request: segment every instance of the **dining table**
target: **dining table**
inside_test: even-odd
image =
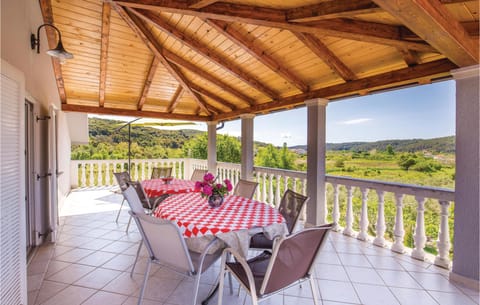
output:
[[[163,178],[155,179],[144,180],[141,182],[144,189],[148,197],[156,197],[166,195],[180,194],[194,192],[198,192],[201,190],[195,188],[195,182],[191,180],[180,179],[174,178],[169,179]]]

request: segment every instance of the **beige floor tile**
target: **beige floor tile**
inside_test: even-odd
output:
[[[116,241],[114,242],[113,242],[101,249],[102,251],[115,253],[116,254],[122,253],[128,249],[135,245],[137,245],[138,244],[129,242],[121,241]],[[135,249],[136,251],[136,246]]]
[[[81,304],[84,305],[107,305],[105,304],[112,305],[121,305],[126,301],[128,297],[124,295],[118,294],[102,291],[98,291],[83,303]]]
[[[392,305],[396,305],[400,304],[393,294],[387,287],[374,285],[363,284],[353,283],[354,287],[357,292],[362,304],[369,305],[383,305],[387,304]]]
[[[134,256],[120,254],[118,255],[117,255],[113,258],[102,265],[102,268],[112,269],[121,271],[125,271],[130,269],[133,264],[135,260]]]
[[[84,287],[97,289],[101,289],[121,274],[122,272],[114,270],[99,268],[97,268],[83,277],[78,280],[73,284]]]
[[[77,248],[75,248],[63,254],[56,257],[54,258],[57,260],[61,261],[74,263],[79,261],[83,258],[90,255],[95,252],[92,250],[83,249]]]
[[[109,252],[100,251],[96,251],[81,259],[76,263],[98,267],[104,264],[116,256],[116,254]]]
[[[71,264],[71,265],[58,272],[47,278],[48,280],[53,281],[69,284],[71,284],[78,280],[96,268],[89,266],[77,264]]]
[[[83,303],[87,299],[97,291],[93,289],[75,286],[69,286],[57,294],[47,300],[43,303],[40,304],[43,305],[79,305]]]
[[[47,278],[56,273],[62,270],[71,265],[71,263],[54,260],[51,260],[48,265],[48,267],[45,276]]]
[[[40,287],[41,286],[44,275],[43,272],[42,274],[30,275],[27,276],[27,288],[28,292],[36,290],[38,290]]]
[[[143,279],[141,275],[134,274],[132,279],[129,272],[124,272],[121,274],[106,285],[102,290],[115,293],[123,294],[129,296],[137,292],[142,283]]]
[[[47,301],[47,300],[51,298],[62,290],[69,286],[68,284],[61,283],[49,281],[47,280],[48,281],[43,281],[42,285],[39,291],[35,304],[40,304]]]

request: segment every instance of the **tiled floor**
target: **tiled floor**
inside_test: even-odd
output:
[[[127,305],[136,304],[143,273],[145,269],[145,252],[131,279],[129,272],[135,256],[140,235],[132,224],[129,234],[124,233],[129,214],[124,210],[117,225],[114,220],[122,198],[107,189],[74,191],[70,194],[61,212],[58,244],[39,248],[28,268],[29,305]],[[448,282],[448,271],[424,262],[416,261],[405,255],[394,254],[389,250],[376,247],[338,233],[332,233],[316,264],[316,278],[321,299],[320,304],[327,305],[353,304],[454,305],[479,304],[479,293]],[[143,304],[180,305],[188,304],[193,281],[177,275],[167,270],[155,267],[152,271]],[[262,303],[272,305],[313,305],[309,285],[292,288]],[[219,263],[203,276],[200,291],[200,299],[204,298],[215,282],[219,272]],[[224,305],[252,304],[245,293],[231,295],[225,290]],[[214,298],[209,304],[216,304],[218,299]]]

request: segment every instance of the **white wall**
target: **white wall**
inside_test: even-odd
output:
[[[24,73],[25,81],[26,95],[32,97],[36,102],[37,115],[48,115],[48,106],[54,104],[59,110],[61,105],[53,71],[52,58],[44,53],[48,45],[45,30],[41,28],[40,37],[42,43],[41,53],[37,54],[30,46],[30,34],[35,33],[43,21],[38,0],[1,0],[1,58]],[[59,179],[59,191],[62,197],[68,193],[70,187],[69,174],[70,142],[67,122],[64,114],[60,113],[58,123],[58,149],[60,170],[66,172]],[[41,174],[46,172],[48,168],[48,136],[45,122],[40,121],[35,124],[36,132],[35,146],[36,158],[36,171]],[[40,182],[35,186],[37,195],[36,202],[43,211],[47,210],[46,196],[48,189],[48,184]]]

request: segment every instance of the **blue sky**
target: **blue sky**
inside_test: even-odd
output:
[[[412,87],[359,97],[330,102],[327,107],[327,142],[332,143],[359,141],[375,141],[389,139],[406,139],[419,138],[424,139],[455,135],[455,81],[445,81],[432,84]],[[255,140],[281,146],[285,141],[288,146],[297,145],[303,145],[307,143],[307,110],[305,106],[297,109],[256,116],[254,120],[255,129],[254,134]],[[240,120],[226,122],[224,128],[217,133],[240,136],[241,126]],[[191,129],[206,130],[206,124],[198,123],[194,125],[185,127]],[[128,121],[132,119],[127,117],[109,117],[103,116],[103,118],[122,119]]]
[[[437,83],[353,98],[330,102],[327,107],[327,142],[332,143],[359,141],[375,141],[389,139],[403,139],[420,138],[424,139],[454,135],[455,131],[455,81],[445,81]],[[296,109],[258,116],[254,118],[255,134],[255,140],[280,145],[286,142],[289,146],[307,144],[306,107]],[[225,123],[224,128],[218,132],[236,136],[240,136],[240,120]]]

